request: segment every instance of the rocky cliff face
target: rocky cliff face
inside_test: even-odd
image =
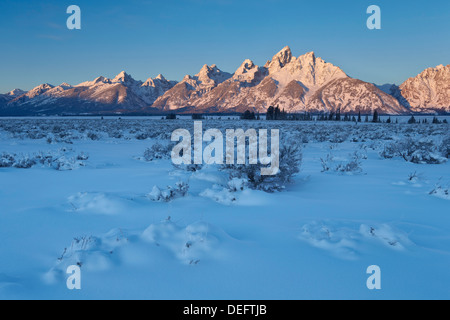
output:
[[[408,79],[398,88],[398,92],[396,94],[401,100],[403,104],[415,112],[450,112],[450,65],[445,66],[441,65],[434,68],[429,68],[425,70],[416,77]]]

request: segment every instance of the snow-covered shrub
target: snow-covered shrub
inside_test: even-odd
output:
[[[0,157],[0,167],[7,168],[11,167],[15,168],[26,169],[30,168],[37,164],[37,162],[35,158],[31,157],[28,155],[20,155],[8,153],[3,153]]]
[[[450,188],[441,186],[440,184],[437,184],[435,187],[429,194],[443,199],[450,200]]]
[[[346,163],[341,163],[336,166],[335,170],[338,172],[344,172],[342,173],[349,172],[361,172],[362,170],[361,166],[359,165],[361,164],[358,160],[354,159]]]
[[[14,168],[27,169],[28,169],[36,165],[36,159],[32,158],[31,158],[27,155],[26,155],[16,158],[15,162],[13,165]]]
[[[146,149],[144,153],[144,159],[149,162],[156,160],[165,159],[170,159],[171,157],[171,153],[172,147],[171,145],[165,146],[159,143],[155,143],[152,147]]]
[[[448,135],[448,136],[444,138],[442,143],[440,147],[440,151],[444,157],[449,158],[450,158],[450,135]]]
[[[279,171],[275,176],[261,175],[261,169],[265,166],[261,164],[231,165],[224,165],[222,169],[229,171],[231,181],[236,178],[239,179],[243,179],[247,181],[247,185],[252,189],[260,190],[271,193],[285,189],[288,183],[290,183],[295,175],[300,172],[300,168],[302,161],[302,155],[301,148],[292,143],[282,145],[284,146],[280,148],[280,164]]]
[[[109,137],[117,139],[122,139],[124,136],[123,132],[118,130],[113,130],[115,131],[109,131],[108,133]]]
[[[176,169],[183,170],[189,172],[195,172],[199,171],[203,168],[203,164],[191,164],[185,165],[187,164],[182,164],[178,165],[174,164],[173,165]]]
[[[149,134],[147,133],[141,133],[143,132],[136,134],[135,138],[138,140],[147,140],[149,138]]]
[[[93,132],[88,132],[86,136],[91,140],[96,141],[100,140],[100,137],[98,136],[99,135]]]
[[[237,201],[237,197],[235,191],[231,191],[231,190],[218,185],[215,185],[211,188],[209,188],[200,193],[199,195],[203,197],[209,198],[221,204],[226,205],[230,205]]]
[[[68,171],[73,170],[79,167],[84,166],[84,163],[75,159],[74,157],[66,158],[65,156],[61,156],[61,157],[54,158],[52,162],[52,166],[55,170],[62,171]]]
[[[346,141],[349,137],[350,134],[346,131],[341,131],[337,133],[336,133],[330,137],[329,141],[332,143],[342,143]]]
[[[405,161],[414,163],[419,164],[439,164],[443,163],[447,160],[439,155],[437,148],[432,140],[424,139],[419,140],[415,140],[411,138],[405,138],[405,139],[392,143],[386,145],[384,149],[380,155],[384,158],[390,159],[396,157],[402,157]]]
[[[70,244],[64,249],[58,258],[56,263],[44,276],[44,280],[50,283],[54,283],[67,280],[65,276],[68,266],[75,265],[81,268],[85,267],[91,270],[103,271],[113,266],[114,262],[119,257],[114,257],[116,250],[127,245],[129,241],[127,230],[115,229],[99,237],[93,236],[82,236],[74,238]]]
[[[328,172],[330,171],[344,173],[361,173],[362,171],[361,163],[361,159],[364,159],[364,155],[357,151],[350,155],[350,160],[346,161],[337,161],[331,153],[327,154],[327,158],[321,158],[322,172]]]
[[[20,155],[8,153],[2,153],[0,156],[0,168],[10,167],[24,169],[28,169],[34,166],[39,165],[53,168],[59,171],[63,171],[72,170],[86,165],[84,162],[89,158],[85,153],[81,153],[77,156],[70,156],[73,151],[66,149],[62,149],[57,152],[52,151],[44,153],[45,152],[38,152],[31,155]]]
[[[322,172],[326,172],[331,170],[331,164],[333,160],[333,157],[331,153],[328,153],[326,157],[327,158],[321,158]]]
[[[81,161],[85,161],[89,159],[89,155],[83,152],[82,152],[78,154],[77,159],[77,160]]]
[[[3,152],[0,157],[0,168],[7,168],[12,167],[15,162],[15,155]]]
[[[419,178],[419,176],[416,171],[414,172],[409,174],[408,177],[408,181],[413,182],[417,182],[417,181]]]
[[[247,186],[248,182],[248,180],[241,178],[232,178],[227,184],[228,190],[231,192],[243,191]]]
[[[186,182],[180,181],[176,183],[175,187],[169,186],[164,190],[161,190],[158,186],[154,186],[152,190],[147,196],[147,197],[153,201],[160,202],[169,202],[177,198],[183,197],[187,195],[189,189],[189,185]]]

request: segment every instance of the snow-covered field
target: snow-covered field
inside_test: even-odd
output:
[[[0,119],[0,299],[331,299],[450,299],[450,165],[447,161],[450,145],[449,124],[361,124],[328,122],[282,122],[205,119],[203,127],[220,129],[249,128],[280,129],[283,144],[301,146],[301,170],[278,191],[272,192],[245,179],[245,172],[216,166],[175,167],[170,160],[170,134],[177,128],[193,129],[193,120],[119,119]],[[80,265],[82,273],[82,290],[68,290],[66,268],[71,265]],[[369,290],[366,285],[367,267],[378,264],[382,273],[382,290]]]

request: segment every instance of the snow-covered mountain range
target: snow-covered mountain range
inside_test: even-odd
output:
[[[450,65],[445,66],[440,65],[434,68],[429,68],[425,70],[417,76],[409,79],[399,86],[392,85],[391,89],[391,94],[399,100],[402,104],[413,112],[442,113],[450,113]]]
[[[242,112],[248,110],[264,113],[269,106],[277,106],[289,112],[335,112],[339,110],[343,113],[371,113],[375,111],[385,114],[401,114],[413,112],[440,113],[450,112],[450,65],[427,69],[417,76],[409,79],[399,86],[393,85],[378,86],[351,77],[338,67],[321,59],[312,52],[296,57],[292,53],[290,47],[285,47],[263,66],[258,66],[247,58],[233,74],[222,71],[215,65],[204,65],[195,76],[186,75],[180,83],[167,80],[161,75],[143,82],[135,80],[125,72],[121,72],[113,79],[102,77],[73,86],[65,83],[58,86],[43,84],[27,92],[16,90],[0,96],[0,114],[8,115],[126,113],[136,112],[143,113],[166,113],[170,112],[185,113]]]

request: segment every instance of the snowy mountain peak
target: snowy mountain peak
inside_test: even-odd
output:
[[[50,84],[46,83],[45,83],[37,87],[35,88],[37,89],[50,89],[54,88],[54,86]]]
[[[292,58],[292,54],[291,50],[289,46],[285,46],[280,52],[273,56],[272,60],[267,63],[265,67],[268,69],[270,74],[274,73],[278,71],[291,62]]]
[[[291,62],[290,61],[292,57],[292,52],[289,46],[286,46],[281,50],[274,56],[272,60],[280,59],[281,60],[285,60],[285,63]]]
[[[249,59],[246,59],[238,69],[239,70],[235,72],[238,72],[240,70],[244,71],[245,70],[249,70],[255,67],[255,65],[253,61]]]
[[[304,62],[309,62],[307,63],[315,64],[316,62],[316,56],[314,52],[310,52],[300,56],[299,57],[298,59]],[[319,60],[323,61],[320,57]]]
[[[257,67],[250,59],[246,59],[239,68],[235,71],[234,76],[239,76],[249,72],[251,70]]]
[[[113,82],[128,83],[134,82],[135,80],[128,74],[124,71],[121,71],[113,80]]]
[[[423,72],[416,76],[405,81],[400,87],[396,97],[402,103],[413,111],[418,112],[450,112],[450,65],[440,65],[436,67],[425,69]]]
[[[195,76],[199,77],[202,76],[206,76],[210,74],[215,72],[220,71],[215,64],[214,64],[210,66],[209,67],[206,63],[201,69],[199,73]]]
[[[176,82],[167,80],[162,74],[159,74],[158,76],[154,78],[150,78],[145,81],[142,85],[142,87],[156,87],[160,86],[164,87],[169,85],[172,86],[176,84]]]
[[[254,83],[254,82],[262,80],[262,79],[266,74],[266,69],[261,69],[259,66],[255,65],[253,61],[249,59],[246,59],[242,64],[235,72],[233,75],[233,81],[238,81],[250,83]]]
[[[44,84],[42,84],[34,88],[27,93],[28,96],[34,96],[45,92],[49,90],[54,88],[54,86],[50,84],[46,83]]]
[[[282,51],[282,54],[277,54],[272,62],[268,65],[270,77],[278,83],[277,87],[284,87],[291,84],[290,91],[292,92],[292,87],[298,87],[294,90],[299,92],[303,91],[292,82],[296,82],[307,91],[311,91],[333,80],[347,77],[347,75],[339,68],[330,63],[325,62],[324,60],[316,56],[314,52],[310,52],[306,54],[302,55],[297,58],[293,57],[288,51]]]
[[[6,94],[8,96],[13,97],[17,97],[22,95],[26,93],[27,92],[20,89],[15,89],[11,91]]]
[[[79,84],[75,87],[90,87],[105,84],[110,84],[111,82],[111,80],[102,76],[96,78],[92,81],[87,81]]]
[[[231,74],[222,71],[214,64],[210,66],[204,65],[200,71],[195,77],[201,82],[206,85],[216,85],[223,82],[231,77]]]
[[[323,60],[312,51],[297,57],[293,56],[290,47],[286,46],[269,60],[264,67],[257,66],[251,59],[246,59],[233,74],[221,71],[215,64],[211,65],[205,64],[197,75],[186,75],[180,83],[168,80],[161,74],[144,82],[135,80],[123,70],[113,80],[101,76],[92,81],[84,82],[74,88],[65,82],[55,88],[49,84],[43,84],[26,93],[18,89],[0,96],[0,104],[6,106],[4,114],[19,112],[26,114],[47,114],[65,112],[73,113],[123,110],[127,111],[146,110],[152,112],[156,110],[163,111],[181,109],[202,112],[243,112],[247,110],[265,112],[269,106],[277,105],[289,112],[334,112],[338,110],[345,112],[372,112],[376,110],[383,113],[399,114],[412,111],[419,112],[450,112],[450,65],[440,65],[425,70],[415,77],[407,80],[399,87],[395,85],[376,86],[347,76],[340,68]]]

